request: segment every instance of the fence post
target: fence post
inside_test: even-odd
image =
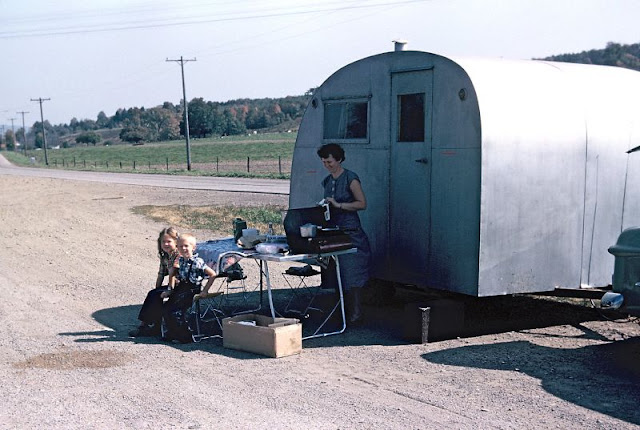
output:
[[[168,172],[169,168],[169,160],[167,156],[166,158],[166,169]]]
[[[133,160],[133,170],[137,169],[136,168],[136,162],[137,161]]]
[[[149,160],[148,163],[148,169],[151,170],[151,164]]]
[[[105,163],[106,163],[106,168],[108,169],[109,168],[109,164],[107,160]]]
[[[83,167],[87,168],[86,167],[86,159],[83,159]]]
[[[279,174],[282,175],[281,157],[282,156],[278,156],[278,166]]]
[[[122,169],[122,161],[119,162],[120,166],[120,169]]]
[[[250,157],[247,157],[247,171],[249,174],[250,170]]]
[[[219,158],[217,155],[216,160],[216,173],[220,172],[219,171]]]
[[[94,161],[94,168],[97,168],[97,161]]]
[[[76,167],[76,158],[74,155],[73,160],[73,166]]]

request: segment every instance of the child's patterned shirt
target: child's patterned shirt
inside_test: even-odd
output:
[[[198,257],[196,253],[189,259],[185,259],[183,256],[179,257],[179,267],[178,278],[181,280],[189,281],[190,283],[199,285],[206,276],[207,278],[205,271],[208,267],[202,258]]]

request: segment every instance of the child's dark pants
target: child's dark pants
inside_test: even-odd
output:
[[[141,309],[139,313],[138,319],[145,324],[151,326],[159,327],[161,322],[162,317],[163,299],[160,295],[167,290],[166,285],[149,291],[144,301]]]
[[[175,339],[184,343],[192,341],[191,330],[190,330],[187,319],[187,312],[192,304],[194,295],[200,292],[200,288],[195,284],[185,281],[181,281],[177,286],[163,307],[163,315],[165,320],[167,331],[166,338],[171,340]]]

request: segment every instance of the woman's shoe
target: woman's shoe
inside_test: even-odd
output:
[[[349,318],[349,323],[352,325],[358,325],[362,323],[364,319],[363,314],[361,313],[356,313],[358,314],[353,313]]]

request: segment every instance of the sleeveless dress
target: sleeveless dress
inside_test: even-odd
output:
[[[344,291],[348,291],[352,288],[359,288],[364,287],[369,278],[370,262],[370,247],[367,235],[362,229],[359,216],[356,211],[349,211],[331,207],[331,223],[334,223],[348,234],[357,249],[356,253],[339,256],[341,277]],[[322,182],[324,190],[324,198],[332,197],[339,203],[352,203],[355,199],[350,189],[350,185],[353,180],[360,180],[357,174],[345,168],[341,175],[335,179],[329,174]]]

